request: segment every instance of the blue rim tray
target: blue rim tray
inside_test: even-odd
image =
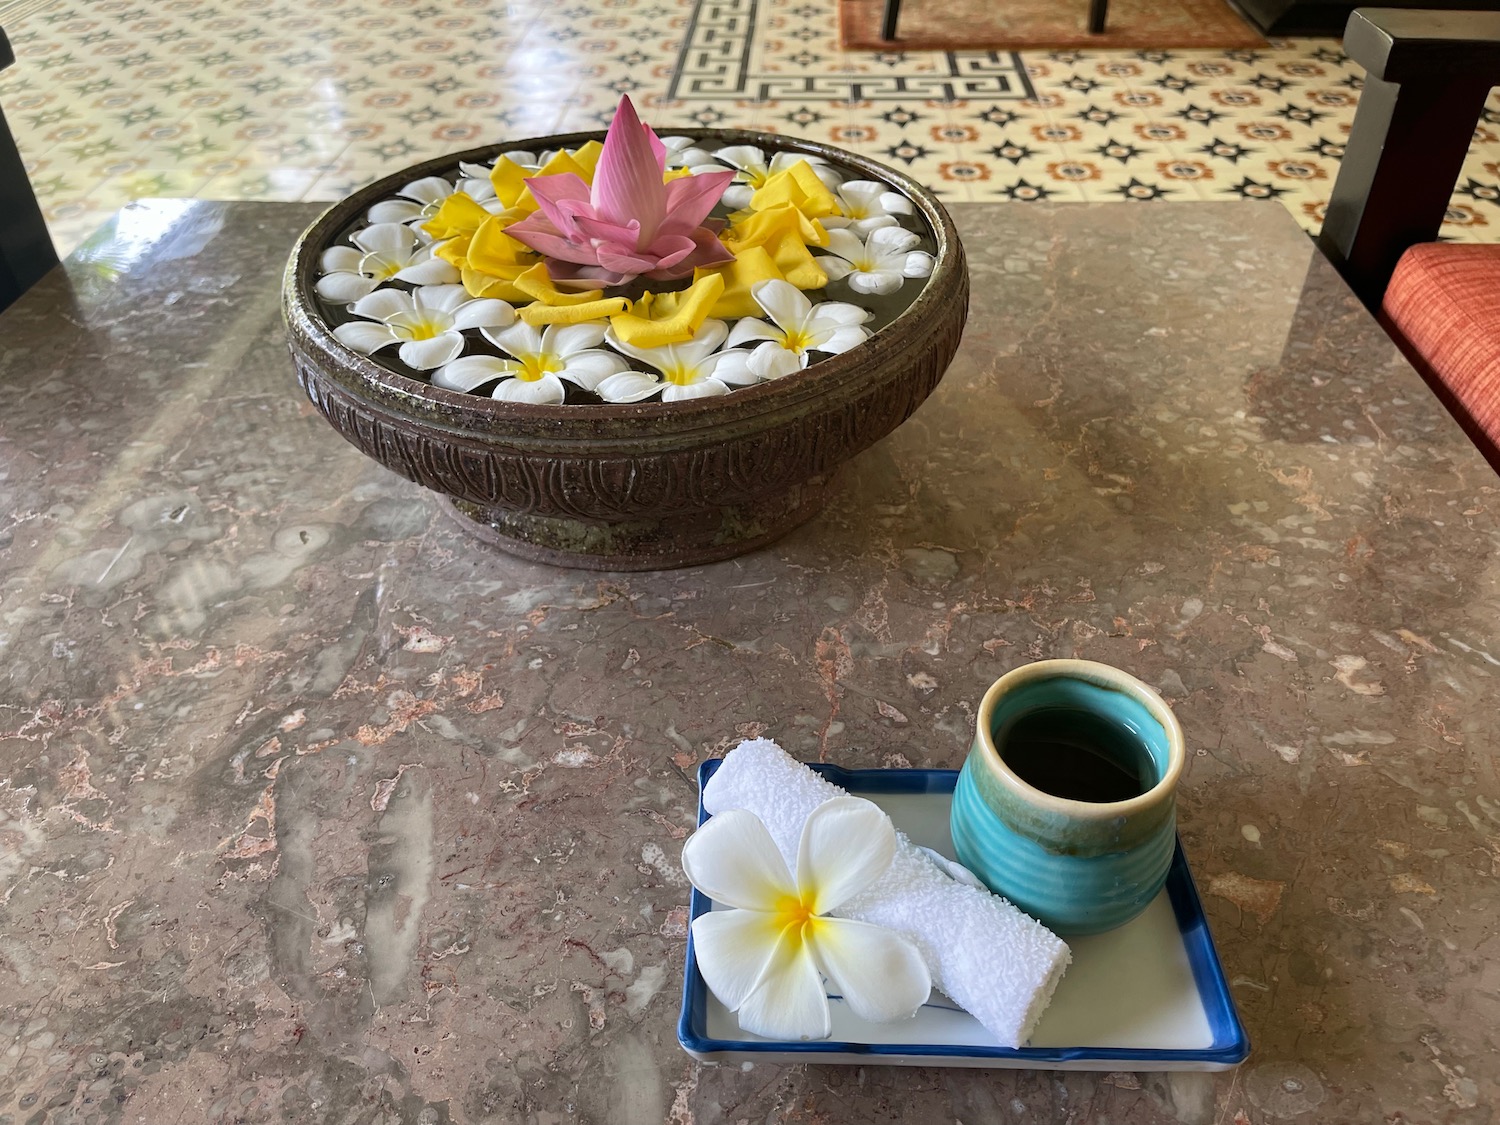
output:
[[[829,1040],[806,1042],[769,1041],[740,1030],[736,1018],[708,993],[689,938],[678,1039],[689,1054],[703,1061],[889,1064],[1103,1071],[1222,1070],[1234,1067],[1249,1054],[1249,1040],[1239,1019],[1179,840],[1165,889],[1141,917],[1110,933],[1070,939],[1075,958],[1027,1047],[1003,1048],[974,1020],[937,991],[912,1021],[894,1025],[866,1024],[854,1017],[836,996],[830,996],[834,1032]],[[952,856],[946,821],[958,771],[905,769],[846,770],[831,765],[811,764],[827,780],[881,805],[914,842]],[[699,824],[709,818],[701,803],[702,788],[721,764],[717,758],[701,764]],[[694,919],[714,905],[694,889],[689,912]]]

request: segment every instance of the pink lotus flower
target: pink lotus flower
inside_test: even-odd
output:
[[[699,173],[663,183],[666,149],[653,130],[641,123],[628,97],[623,97],[605,139],[591,186],[572,173],[530,178],[527,182],[540,208],[525,219],[504,229],[506,234],[545,256],[549,273],[559,286],[590,288],[621,285],[641,275],[658,281],[689,277],[695,268],[733,260],[728,250],[705,220],[735,175],[733,171]]]

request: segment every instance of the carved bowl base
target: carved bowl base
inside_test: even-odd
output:
[[[775,494],[737,505],[716,506],[654,518],[605,523],[524,513],[443,496],[441,508],[478,540],[521,558],[551,565],[595,570],[646,571],[706,564],[737,556],[776,540],[815,515],[825,504],[833,474],[820,476]]]

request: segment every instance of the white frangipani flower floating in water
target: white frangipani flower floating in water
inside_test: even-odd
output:
[[[904,196],[890,190],[889,186],[873,181],[851,180],[838,186],[835,193],[842,215],[825,217],[821,220],[826,229],[844,228],[864,237],[876,229],[899,226],[898,215],[912,215],[913,204]]]
[[[749,145],[738,145],[719,149],[712,155],[718,160],[735,168],[738,173],[734,182],[724,191],[722,202],[732,210],[738,210],[749,206],[753,195],[772,175],[789,169],[798,162],[805,160],[815,175],[829,188],[836,187],[842,179],[823,158],[812,154],[793,152],[777,152],[769,157],[761,148]],[[706,167],[692,167],[694,173],[718,169],[718,164]]]
[[[602,380],[629,369],[623,358],[600,348],[606,329],[602,323],[546,326],[545,330],[519,321],[499,331],[487,329],[481,333],[512,358],[484,355],[464,356],[434,372],[433,385],[465,393],[496,378],[502,380],[492,392],[493,399],[551,405],[565,402],[564,380],[594,392]]]
[[[712,153],[699,147],[695,139],[682,136],[667,136],[659,138],[665,150],[665,164],[668,169],[685,167],[692,168],[701,166],[714,171],[720,170],[721,166],[715,165]]]
[[[755,383],[759,380],[749,367],[749,354],[742,351],[718,351],[728,335],[728,327],[723,321],[710,319],[704,321],[691,340],[666,346],[645,348],[625,344],[611,331],[605,336],[611,347],[660,371],[660,379],[638,371],[627,371],[602,381],[596,389],[605,402],[638,402],[659,390],[665,402],[726,394],[731,387]]]
[[[441,206],[444,200],[455,192],[455,184],[442,177],[432,176],[414,181],[399,190],[398,195],[404,198],[384,200],[374,205],[368,213],[369,222],[377,224],[392,223],[417,224],[431,218]]]
[[[516,315],[512,305],[496,299],[470,299],[462,285],[439,285],[419,287],[410,292],[382,288],[358,300],[349,311],[374,323],[356,321],[337,326],[333,333],[343,344],[367,356],[397,343],[402,363],[417,370],[430,370],[452,362],[464,349],[463,329],[498,329],[514,323]]]
[[[918,234],[900,227],[876,228],[864,241],[847,229],[829,230],[828,253],[817,260],[832,280],[846,279],[851,289],[860,294],[888,295],[900,289],[905,279],[929,277],[933,268],[932,254],[913,249],[920,240]]]
[[[683,868],[693,885],[716,903],[732,909],[707,911],[692,922],[692,941],[700,972],[713,994],[738,1017],[743,1030],[771,1039],[788,1040],[827,1038],[832,1027],[824,977],[859,1018],[879,1023],[910,1018],[930,996],[930,973],[913,943],[884,927],[830,916],[831,912],[869,887],[888,870],[895,852],[895,831],[887,816],[870,801],[844,796],[823,803],[804,822],[794,877],[763,823],[747,810],[730,810],[710,818],[683,846]]]
[[[457,283],[460,279],[459,271],[446,261],[433,257],[433,244],[424,242],[408,226],[398,223],[373,224],[351,235],[352,247],[335,246],[325,251],[320,262],[325,275],[318,280],[316,290],[320,296],[330,301],[352,303],[372,292],[385,281],[401,281],[416,285],[440,285]]]
[[[459,169],[459,178],[456,184],[456,192],[461,192],[467,195],[491,214],[502,214],[506,209],[505,204],[498,198],[491,178],[492,166],[460,162]]]
[[[315,288],[327,322],[347,346],[408,377],[419,372],[444,389],[536,404],[673,402],[716,396],[805,370],[870,338],[872,326],[895,321],[924,287],[903,282],[933,274],[933,230],[917,200],[879,172],[768,138],[727,145],[703,135],[656,135],[624,96],[602,141],[559,150],[508,150],[477,160],[434,161],[397,176],[355,224],[323,246]],[[547,332],[540,328],[586,325],[590,334]],[[499,332],[514,342],[497,347]]]
[[[729,335],[727,346],[732,348],[754,340],[766,341],[750,352],[748,367],[756,377],[763,380],[779,378],[808,367],[811,350],[837,355],[863,342],[870,334],[862,325],[872,314],[853,304],[837,302],[812,303],[802,292],[785,280],[760,281],[750,292],[775,324],[748,317],[740,320]]]

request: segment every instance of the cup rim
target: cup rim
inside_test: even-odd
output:
[[[1127,817],[1150,809],[1174,790],[1186,766],[1186,744],[1180,722],[1158,691],[1123,670],[1099,662],[1077,659],[1050,659],[1032,662],[1011,670],[991,685],[982,700],[976,720],[977,745],[981,747],[984,762],[1000,781],[1032,806],[1073,818],[1100,821]],[[1067,677],[1125,693],[1143,705],[1161,725],[1168,739],[1168,766],[1152,788],[1132,798],[1114,802],[1088,802],[1055,796],[1025,782],[1003,761],[995,744],[991,721],[1000,698],[1014,688],[1034,681]]]

